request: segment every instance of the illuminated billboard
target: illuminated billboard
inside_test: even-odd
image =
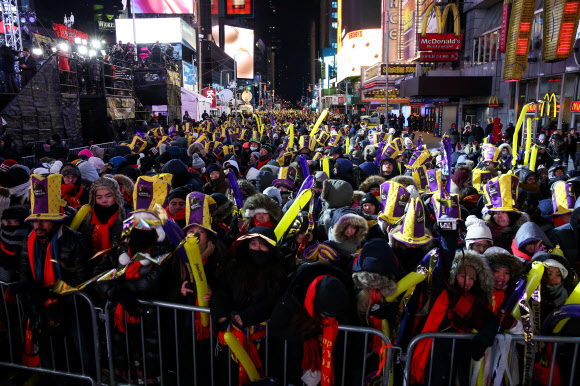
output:
[[[348,33],[361,30],[377,29],[381,29],[381,20],[382,0],[340,0],[338,3],[338,34],[337,38],[339,52],[345,45],[344,40],[348,38]]]
[[[251,16],[253,12],[252,0],[226,0],[226,16]]]
[[[346,34],[343,40],[343,47],[337,55],[337,81],[339,82],[348,77],[357,76],[361,76],[361,66],[371,66],[381,61],[382,47],[382,39],[381,28],[369,29],[354,31]]]
[[[403,60],[409,60],[414,58],[417,56],[416,49],[416,30],[417,8],[417,4],[416,0],[402,0],[402,28],[400,42],[400,58]]]
[[[192,27],[179,18],[146,18],[142,19],[135,19],[136,44],[151,44],[158,41],[162,44],[173,43],[182,43],[195,50],[196,45],[196,32]],[[116,40],[126,42],[135,42],[133,31],[133,19],[115,19],[116,31]]]
[[[134,10],[135,14],[150,14],[148,13],[157,14],[194,14],[194,0],[134,0]]]
[[[245,79],[254,79],[254,30],[249,29],[224,25],[224,51],[236,61],[237,71],[237,77]]]

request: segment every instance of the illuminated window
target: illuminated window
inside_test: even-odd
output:
[[[337,43],[332,43],[332,48],[337,48]]]
[[[332,3],[332,8],[336,9],[337,7],[337,3],[338,2],[334,1]]]
[[[333,29],[337,29],[337,22],[332,22],[332,27]]]
[[[333,19],[337,19],[337,12],[332,12],[332,17]]]
[[[481,35],[480,37],[473,40],[472,55],[472,65],[482,64],[497,60],[499,57],[499,43],[501,27],[498,27]]]

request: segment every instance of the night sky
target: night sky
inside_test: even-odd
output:
[[[277,95],[293,102],[297,101],[304,95],[309,83],[309,26],[312,19],[318,18],[319,8],[319,1],[305,0],[273,0],[279,16],[275,18],[274,22],[278,29],[281,42],[276,59]],[[49,1],[36,1],[36,9],[39,16],[43,18],[46,27],[51,28],[47,21],[50,19],[55,22],[62,23],[64,15],[73,12],[75,16],[75,23],[80,30],[83,21],[89,22],[92,16],[90,12],[94,1],[90,0],[53,0]],[[254,0],[258,2],[265,2],[268,0]],[[119,0],[109,0],[113,3]]]

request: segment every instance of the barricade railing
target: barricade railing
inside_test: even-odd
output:
[[[534,384],[545,385],[574,385],[574,380],[578,378],[580,367],[576,366],[580,341],[580,337],[552,336],[533,336],[532,340],[533,344],[542,348],[542,358],[538,360],[535,348],[530,359],[524,356],[525,337],[521,335],[498,334],[492,347],[488,349],[482,361],[475,361],[470,358],[470,342],[476,334],[460,333],[423,333],[413,338],[409,344],[407,351],[404,355],[405,367],[404,377],[407,385],[416,384],[411,379],[411,374],[414,363],[414,355],[418,345],[428,339],[434,339],[429,347],[429,360],[423,368],[425,379],[421,384],[429,385],[454,384],[474,384],[479,376],[479,384],[488,385],[499,384],[519,384],[522,379],[525,365],[533,367]],[[469,371],[465,373],[467,360]],[[550,350],[546,350],[547,344],[551,345]],[[537,379],[541,373],[543,378]]]
[[[38,339],[30,343],[38,345],[38,366],[30,367],[31,363],[25,363],[23,355],[27,339],[26,327],[28,314],[23,300],[20,295],[11,295],[8,290],[10,283],[0,282],[1,299],[0,306],[0,345],[0,367],[7,367],[22,371],[36,372],[51,375],[58,378],[63,377],[72,378],[88,382],[94,385],[101,385],[100,349],[98,335],[98,315],[99,311],[87,295],[83,293],[58,297],[58,302],[51,306],[56,307],[51,314],[56,322],[61,324],[57,331],[49,332],[46,309],[44,306],[40,306],[42,330]]]
[[[105,309],[105,327],[107,339],[108,364],[111,385],[122,383],[157,384],[230,385],[238,383],[238,364],[234,361],[229,347],[220,345],[218,334],[214,334],[210,315],[208,327],[210,332],[206,338],[199,340],[195,322],[196,314],[209,313],[209,308],[157,301],[140,301],[144,307],[138,323],[131,325],[126,316],[120,320],[116,303],[108,303]],[[333,356],[335,385],[350,385],[365,384],[369,372],[375,375],[381,358],[368,347],[374,335],[385,345],[382,385],[389,385],[390,371],[394,350],[387,337],[379,331],[371,328],[339,325],[339,334],[336,340]],[[287,385],[292,376],[290,372],[297,369],[288,366],[294,353],[288,341],[274,339],[266,322],[259,339],[255,331],[246,331],[246,346],[251,340],[257,349],[265,376],[276,378],[283,385]],[[302,351],[302,342],[298,348]]]
[[[29,162],[34,163],[38,162],[42,157],[40,157],[35,153],[43,147],[34,146],[33,151],[33,155],[26,156],[21,158],[23,163]],[[92,146],[97,146],[104,149],[111,148],[118,144],[115,142],[105,142],[107,143],[95,144]],[[69,155],[73,154],[76,155],[81,151],[85,149],[90,149],[90,146],[86,146],[84,147],[80,147],[69,149]],[[41,141],[40,144],[45,144],[45,142]]]

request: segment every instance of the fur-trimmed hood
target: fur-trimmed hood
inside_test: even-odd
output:
[[[484,255],[493,271],[493,266],[504,266],[508,268],[510,272],[510,282],[515,283],[519,279],[523,272],[525,267],[515,256],[504,249],[499,247],[491,247],[485,251],[483,255]]]
[[[476,251],[467,250],[456,252],[452,265],[449,278],[450,285],[456,285],[456,277],[459,271],[464,265],[469,266],[474,268],[477,274],[477,279],[473,287],[470,291],[472,293],[482,301],[489,303],[493,302],[494,280],[493,273],[488,262],[484,256]]]
[[[260,193],[256,193],[246,199],[243,208],[244,214],[249,213],[250,210],[254,210],[260,208],[265,209],[269,214],[271,218],[272,222],[277,224],[281,219],[283,215],[282,211],[279,205],[273,200],[268,196]],[[245,215],[247,220],[252,216]]]
[[[525,212],[521,212],[519,218],[518,218],[513,226],[509,226],[503,229],[502,232],[504,233],[513,231],[515,229],[516,231],[524,224],[531,221],[530,216]],[[484,216],[483,215],[483,219],[490,228],[491,229],[497,226],[495,224],[492,220],[492,213],[494,212],[487,212],[489,213]]]
[[[333,217],[333,222],[331,225],[330,239],[338,242],[349,241],[358,245],[363,240],[368,230],[368,225],[365,219],[358,215],[352,213],[348,213],[339,217],[337,216]],[[344,234],[348,226],[352,226],[357,227],[357,231],[351,239],[346,238],[345,234]]]
[[[512,155],[513,151],[512,147],[507,143],[504,143],[498,147],[499,153],[502,154],[503,149],[508,149],[508,154],[511,155]]]
[[[242,190],[247,193],[245,197],[249,197],[252,196],[257,193],[255,186],[245,179],[238,179],[238,186],[240,190]]]
[[[96,196],[97,190],[102,189],[109,189],[114,195],[115,201],[118,206],[118,219],[121,221],[125,221],[126,215],[124,208],[124,200],[119,189],[119,185],[113,178],[107,177],[102,177],[93,182],[89,194],[89,204],[91,208],[94,208],[96,201]]]
[[[356,191],[353,191],[352,199],[352,203],[350,204],[360,203],[365,194],[363,191],[359,190],[354,190]]]
[[[194,142],[188,147],[187,152],[188,156],[191,157],[196,151],[196,150],[200,152],[201,158],[206,157],[206,153],[205,146],[202,144],[198,142]]]
[[[234,207],[234,203],[232,201],[228,200],[223,204],[219,206],[213,214],[212,217],[213,223],[223,222],[226,219],[232,216],[233,214]]]
[[[368,145],[364,147],[363,153],[362,155],[364,160],[367,161],[371,159],[372,159],[372,154],[376,152],[378,148],[373,145]]]
[[[124,175],[120,174],[115,174],[114,176],[113,174],[113,179],[117,182],[119,186],[123,186],[125,188],[126,194],[129,198],[133,196],[134,187],[135,185],[133,181],[128,177]]]
[[[396,293],[397,287],[395,280],[386,276],[381,275],[378,273],[363,271],[358,272],[354,272],[352,275],[355,286],[359,287],[364,291],[369,292],[374,289],[379,291],[383,297],[388,297]]]
[[[380,187],[380,185],[386,181],[383,177],[376,175],[374,175],[367,178],[359,185],[359,189],[365,193],[371,192],[370,191],[370,189],[374,186]]]

